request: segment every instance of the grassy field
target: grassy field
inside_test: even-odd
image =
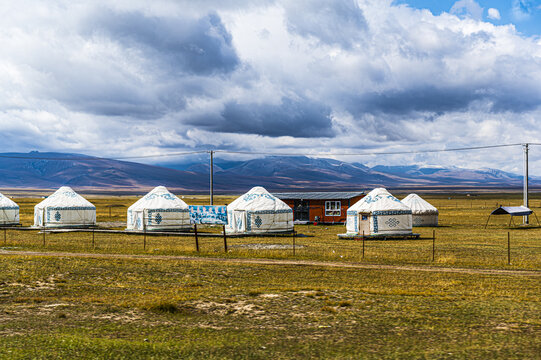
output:
[[[507,217],[493,218],[488,229],[484,230],[485,219],[497,203],[517,205],[521,202],[518,195],[472,197],[435,195],[425,197],[440,209],[440,227],[436,229],[436,261],[432,264],[432,228],[413,230],[422,234],[424,239],[413,241],[367,241],[363,259],[360,242],[337,239],[336,234],[346,231],[344,226],[301,226],[296,229],[307,237],[296,237],[298,248],[294,257],[291,250],[251,250],[242,246],[248,244],[291,244],[292,238],[249,238],[229,239],[230,251],[224,254],[222,238],[201,238],[201,252],[196,254],[193,237],[148,237],[145,250],[140,235],[95,234],[95,248],[88,233],[47,234],[45,247],[41,235],[34,231],[8,231],[4,250],[19,250],[121,254],[147,254],[147,258],[88,258],[16,255],[0,255],[0,358],[231,358],[339,358],[520,359],[541,358],[541,278],[538,273],[478,274],[475,269],[541,270],[541,227],[509,227]],[[234,259],[256,258],[374,264],[471,269],[471,273],[457,273],[387,269],[363,269],[283,264],[245,264]],[[126,207],[105,208],[111,204],[129,206],[136,198],[89,198],[98,208],[98,221],[111,224],[125,221]],[[15,199],[21,206],[21,222],[31,225],[33,207],[40,199]],[[209,261],[151,258],[155,254],[198,256]],[[512,265],[507,265],[507,231],[512,240]],[[185,197],[189,204],[205,203],[205,197]],[[228,203],[232,198],[220,196],[215,202]],[[541,200],[533,198],[532,207],[537,211]],[[222,229],[208,227],[203,231],[218,232]],[[222,257],[229,261],[215,261],[211,258]]]
[[[147,235],[145,249],[142,235],[75,233],[47,234],[43,246],[43,236],[36,231],[7,230],[5,247],[13,249],[110,253],[186,255],[235,257],[289,258],[324,261],[366,262],[390,264],[431,264],[439,266],[481,267],[523,269],[541,269],[541,228],[537,224],[535,217],[531,217],[532,226],[508,226],[509,216],[492,216],[488,229],[484,229],[489,212],[499,204],[521,205],[520,195],[508,195],[497,198],[493,195],[467,196],[432,195],[426,198],[440,209],[440,226],[436,228],[414,228],[414,232],[421,233],[421,240],[365,241],[364,258],[362,254],[362,242],[350,240],[338,240],[337,234],[345,232],[345,225],[309,225],[295,226],[300,236],[295,238],[296,250],[294,256],[292,249],[293,239],[289,237],[260,237],[232,238],[228,240],[229,251],[226,255],[222,238],[199,238],[200,252],[196,254],[194,237],[162,237]],[[119,197],[115,198],[89,197],[97,207],[97,221],[103,224],[116,226],[119,230],[125,228],[126,210],[137,198]],[[25,225],[32,225],[33,206],[42,199],[23,198],[17,200],[21,207],[21,222]],[[269,244],[288,245],[284,250],[250,250],[250,244]],[[191,204],[205,204],[209,198],[202,196],[187,196],[184,200]],[[199,226],[199,231],[215,233],[222,231],[221,227]],[[508,266],[507,237],[509,231],[511,240],[511,265]],[[435,259],[432,263],[432,230],[436,230]],[[214,202],[224,204],[230,202],[235,198],[220,196]],[[541,200],[534,197],[531,203],[533,210],[540,210]],[[516,218],[515,223],[520,224],[523,218]],[[107,205],[118,206],[109,209]]]

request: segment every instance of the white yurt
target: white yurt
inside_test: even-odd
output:
[[[127,213],[127,230],[147,230],[152,231],[185,229],[190,227],[190,217],[189,206],[182,200],[170,192],[163,186],[158,186],[128,208]]]
[[[39,227],[79,227],[92,226],[96,225],[96,209],[94,205],[78,194],[71,188],[67,186],[63,186],[54,193],[35,206],[34,211],[34,226]]]
[[[254,187],[248,192],[237,199],[227,206],[227,211],[228,223],[226,226],[226,233],[236,233],[255,234],[271,232],[286,232],[293,231],[293,211],[286,203],[272,195],[267,190],[262,187]]]
[[[413,226],[438,226],[438,209],[416,194],[412,193],[401,201],[406,205],[412,210]]]
[[[412,210],[383,188],[376,188],[348,209],[346,222],[347,234],[361,235],[364,231],[364,235],[406,235],[412,233]]]
[[[9,198],[0,193],[0,225],[10,225],[19,224],[19,206]]]

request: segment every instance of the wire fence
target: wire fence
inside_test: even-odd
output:
[[[150,233],[113,233],[88,230],[57,232],[35,230],[29,231],[13,228],[5,228],[1,230],[3,251],[16,250],[74,252],[120,254],[142,254],[242,258],[287,259],[291,258],[316,261],[361,262],[388,264],[430,264],[452,266],[481,267],[492,267],[511,266],[527,269],[539,269],[541,265],[541,244],[521,234],[520,230],[508,231],[498,229],[490,232],[489,236],[481,237],[472,236],[453,241],[449,229],[423,229],[423,236],[417,240],[382,240],[359,237],[355,240],[339,240],[336,235],[342,228],[337,226],[322,227],[305,225],[297,232],[282,236],[260,236],[232,237],[216,231],[208,233],[208,228],[198,233],[161,235]],[[319,229],[327,235],[315,236]]]

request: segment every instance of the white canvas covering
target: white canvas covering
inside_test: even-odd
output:
[[[96,209],[94,205],[67,186],[63,186],[54,193],[35,206],[34,211],[34,226],[39,227],[77,227],[92,226],[96,224]]]
[[[293,211],[286,203],[270,194],[262,187],[254,187],[248,192],[237,199],[227,206],[228,223],[226,226],[226,233],[252,233],[283,232],[293,231]]]
[[[384,188],[376,188],[348,209],[347,212],[346,226],[348,234],[359,234],[372,235],[388,234],[393,235],[412,234],[412,214],[410,208],[406,206]]]
[[[14,202],[0,193],[0,225],[6,225],[19,224],[19,206]]]
[[[412,211],[412,216],[413,226],[438,226],[438,209],[416,194],[412,193],[402,200],[403,203],[409,207]]]
[[[190,221],[189,206],[182,200],[170,192],[163,186],[158,186],[128,208],[127,213],[127,230],[141,230],[157,231],[178,230],[190,227]]]

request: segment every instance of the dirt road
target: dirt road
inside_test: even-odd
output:
[[[310,266],[337,268],[349,268],[358,269],[381,270],[409,271],[474,274],[487,275],[528,276],[541,276],[541,270],[522,270],[488,269],[460,268],[425,266],[395,265],[356,263],[328,262],[303,260],[265,259],[243,258],[218,258],[165,255],[141,255],[119,254],[84,253],[62,252],[11,251],[5,250],[0,250],[0,256],[61,257],[84,258],[130,259],[157,260],[170,260],[229,263],[242,264],[279,265]]]

